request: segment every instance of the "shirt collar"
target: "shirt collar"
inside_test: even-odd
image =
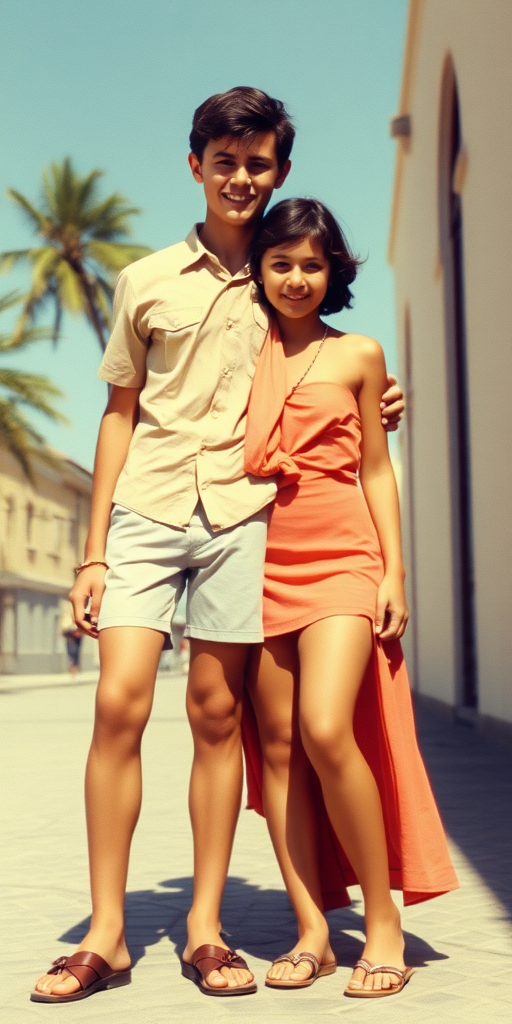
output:
[[[201,260],[209,261],[216,269],[220,269],[224,275],[231,279],[230,274],[220,262],[217,257],[204,246],[199,237],[199,232],[203,225],[197,222],[193,227],[185,239],[185,243],[188,247],[190,251],[190,257],[184,268],[190,267]],[[247,263],[232,279],[247,278],[250,274],[249,265]]]

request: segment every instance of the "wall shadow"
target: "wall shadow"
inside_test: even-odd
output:
[[[487,885],[501,902],[507,915],[512,917],[512,818],[510,811],[512,800],[512,757],[510,751],[486,738],[473,726],[444,718],[429,711],[420,704],[415,708],[419,741],[447,833],[462,851]]]

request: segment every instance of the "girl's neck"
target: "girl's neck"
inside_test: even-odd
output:
[[[310,314],[296,319],[286,317],[276,311],[276,318],[282,342],[285,347],[293,347],[300,350],[306,347],[310,344],[321,339],[325,330],[325,326],[321,320],[317,310],[313,310]]]

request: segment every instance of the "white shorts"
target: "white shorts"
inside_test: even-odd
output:
[[[182,529],[157,522],[119,505],[114,506],[107,540],[106,559],[110,567],[105,576],[106,588],[101,602],[98,630],[116,626],[137,626],[155,629],[167,634],[163,649],[172,647],[171,624],[178,603],[187,583],[187,607],[185,636],[216,641],[239,643],[258,643],[263,640],[262,621],[262,598],[268,510],[264,508],[236,526],[213,533],[201,504],[198,504],[188,526]]]

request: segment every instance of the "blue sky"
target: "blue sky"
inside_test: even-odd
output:
[[[375,336],[383,343],[390,369],[396,368],[393,281],[386,259],[394,152],[387,125],[397,108],[408,0],[266,0],[242,5],[226,0],[199,0],[194,4],[170,0],[3,0],[0,70],[2,153],[0,167],[1,249],[24,248],[33,243],[25,222],[4,193],[12,185],[33,200],[39,199],[41,169],[69,154],[82,174],[97,166],[105,170],[104,191],[120,191],[144,213],[134,220],[134,240],[159,249],[181,239],[205,211],[201,188],[193,180],[187,165],[188,137],[193,110],[210,94],[239,85],[254,85],[285,101],[297,125],[292,172],[277,197],[312,195],[327,203],[341,221],[356,252],[369,258],[355,284],[355,309],[332,319],[338,326]],[[69,428],[36,419],[50,443],[90,469],[107,387],[95,377],[101,354],[93,333],[79,321],[67,317],[58,347],[43,342],[10,359],[16,366],[49,375],[67,395],[58,405],[71,421]],[[4,275],[0,291],[26,285],[25,274]]]

